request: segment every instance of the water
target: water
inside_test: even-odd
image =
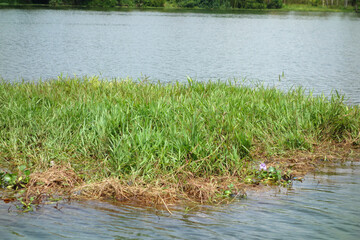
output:
[[[149,76],[151,80],[159,80],[163,82],[185,81],[187,75],[200,80],[246,77],[284,88],[300,85],[315,92],[328,94],[334,89],[346,94],[350,103],[360,103],[360,16],[349,13],[282,13],[252,14],[176,12],[128,11],[120,12],[32,10],[0,10],[0,75],[9,81],[48,79],[61,74],[91,75],[100,74],[105,77],[134,77]],[[248,199],[221,206],[205,206],[188,212],[173,209],[173,216],[164,211],[133,206],[118,206],[107,203],[94,201],[62,203],[59,210],[52,205],[45,205],[37,211],[25,214],[20,213],[10,204],[0,203],[0,239],[61,239],[65,238],[86,239],[247,239],[358,239],[360,235],[360,166],[357,162],[326,169],[314,176],[308,175],[304,183],[296,183],[293,189],[280,192],[274,190],[262,195],[251,193]],[[283,71],[285,76],[278,80]]]
[[[60,74],[69,75],[101,75],[105,77],[148,77],[152,80],[165,82],[186,81],[187,76],[200,80],[239,78],[245,77],[283,88],[300,85],[308,89],[313,89],[316,94],[323,93],[328,94],[335,89],[347,95],[350,103],[360,103],[360,16],[353,13],[270,13],[264,14],[187,12],[123,11],[111,12],[68,10],[26,10],[0,9],[0,76],[10,81],[47,79],[56,77]],[[285,76],[279,83],[279,77],[283,72]]]
[[[73,202],[69,204],[60,204],[60,211],[48,205],[35,212],[23,214],[15,212],[16,208],[12,207],[8,210],[10,204],[0,203],[0,225],[1,239],[61,239],[65,238],[80,239],[246,239],[359,239],[360,233],[360,194],[358,190],[360,186],[360,162],[349,162],[345,164],[325,169],[315,175],[306,175],[304,183],[296,183],[292,189],[279,191],[276,189],[262,194],[250,193],[247,199],[235,202],[229,205],[217,206],[205,206],[186,212],[182,210],[173,210],[171,216],[167,211],[128,206],[118,206],[103,202],[92,201],[82,202]]]

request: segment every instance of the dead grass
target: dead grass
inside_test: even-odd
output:
[[[38,202],[41,202],[41,199],[45,198],[48,196],[69,196],[74,188],[79,185],[83,183],[82,179],[78,177],[78,176],[70,166],[58,166],[56,165],[43,172],[38,172],[30,174],[30,180],[26,187],[25,197],[25,201],[28,202],[31,197],[35,197]]]
[[[83,197],[92,199],[115,200],[121,202],[138,202],[147,205],[160,204],[164,201],[170,203],[175,202],[177,193],[175,188],[171,186],[167,188],[158,184],[155,185],[151,184],[146,184],[140,180],[138,180],[135,182],[126,182],[113,177],[111,178],[107,178],[100,182],[88,184],[81,185],[74,189],[73,193],[74,192],[80,193],[79,197]]]
[[[321,167],[323,167],[330,163],[334,162],[349,161],[360,161],[360,145],[356,144],[354,145],[355,141],[345,141],[340,143],[333,141],[328,141],[320,144],[314,145],[312,151],[290,150],[285,154],[281,154],[269,156],[256,151],[255,155],[257,159],[264,159],[264,162],[269,166],[279,167],[284,170],[290,170],[294,176],[302,176],[309,172],[314,171]]]
[[[25,196],[25,200],[29,201],[30,197],[35,197],[35,202],[39,203],[50,196],[65,196],[74,199],[94,199],[111,200],[124,203],[138,204],[150,206],[164,206],[168,209],[167,204],[176,204],[181,202],[210,203],[221,203],[230,199],[223,199],[223,193],[231,183],[234,193],[242,191],[269,191],[268,187],[262,185],[244,184],[240,176],[214,176],[210,178],[205,178],[193,177],[191,173],[183,173],[179,176],[160,179],[155,182],[147,183],[141,179],[123,180],[113,177],[104,179],[100,182],[86,183],[80,178],[70,166],[58,166],[56,165],[42,172],[37,172],[30,175],[30,181],[27,185]],[[265,162],[268,166],[274,166],[285,171],[291,171],[292,176],[302,176],[309,172],[313,171],[328,164],[345,160],[360,161],[360,150],[359,146],[350,143],[328,143],[313,147],[313,152],[297,151],[288,152],[286,155],[264,156],[257,154],[257,159],[266,159]],[[254,162],[254,165],[259,163]]]

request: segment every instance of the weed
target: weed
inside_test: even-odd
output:
[[[20,166],[25,165],[45,173],[50,166],[71,165],[72,171],[62,175],[57,175],[59,169],[53,168],[45,178],[40,174],[32,181],[32,186],[43,189],[51,188],[68,189],[84,181],[98,183],[105,179],[117,179],[122,183],[135,182],[159,186],[158,191],[166,191],[158,185],[159,179],[166,179],[201,200],[207,199],[219,192],[211,189],[216,187],[216,182],[191,183],[191,179],[210,179],[214,176],[220,177],[229,176],[243,179],[246,175],[245,182],[258,182],[267,180],[273,183],[284,182],[284,174],[278,168],[255,172],[250,166],[255,159],[269,158],[292,153],[311,152],[324,143],[356,142],[359,138],[360,120],[359,106],[348,106],[344,104],[344,97],[336,93],[329,98],[314,96],[301,88],[295,88],[286,92],[260,85],[250,87],[248,83],[239,81],[219,82],[197,82],[189,78],[187,83],[162,84],[128,79],[101,80],[96,76],[92,77],[74,78],[60,76],[55,80],[32,83],[28,82],[16,83],[0,82],[0,165]],[[20,175],[7,172],[0,172],[1,185],[11,188],[22,188],[29,180],[30,171],[24,168]],[[99,197],[108,192],[120,198],[128,196],[115,183],[107,183],[107,188],[96,187]],[[228,195],[235,190],[225,189],[223,194]],[[74,181],[67,181],[69,173]]]
[[[18,198],[17,199],[20,203],[20,205],[17,205],[15,206],[23,212],[29,212],[34,210],[35,204],[33,204],[33,202],[35,199],[35,197],[31,197],[30,196],[29,201],[25,201],[23,197]]]
[[[19,174],[2,171],[0,171],[0,186],[4,188],[12,189],[17,190],[21,188],[24,188],[25,186],[29,181],[30,170],[26,169],[26,165],[22,165],[18,167],[18,169],[20,173]]]

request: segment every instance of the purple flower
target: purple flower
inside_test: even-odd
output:
[[[265,163],[261,163],[259,167],[260,172],[262,170],[266,171],[267,167]]]

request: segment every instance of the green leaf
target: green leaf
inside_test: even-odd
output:
[[[229,190],[225,190],[224,193],[226,195],[230,195],[231,193],[231,191]]]
[[[20,194],[24,194],[26,190],[24,189],[23,189],[19,191]]]
[[[25,170],[24,173],[27,177],[28,176],[30,175],[30,170]]]
[[[21,165],[17,168],[21,171],[24,171],[26,169],[26,165]]]
[[[6,182],[11,182],[12,179],[11,174],[5,174],[5,176],[3,177]]]

